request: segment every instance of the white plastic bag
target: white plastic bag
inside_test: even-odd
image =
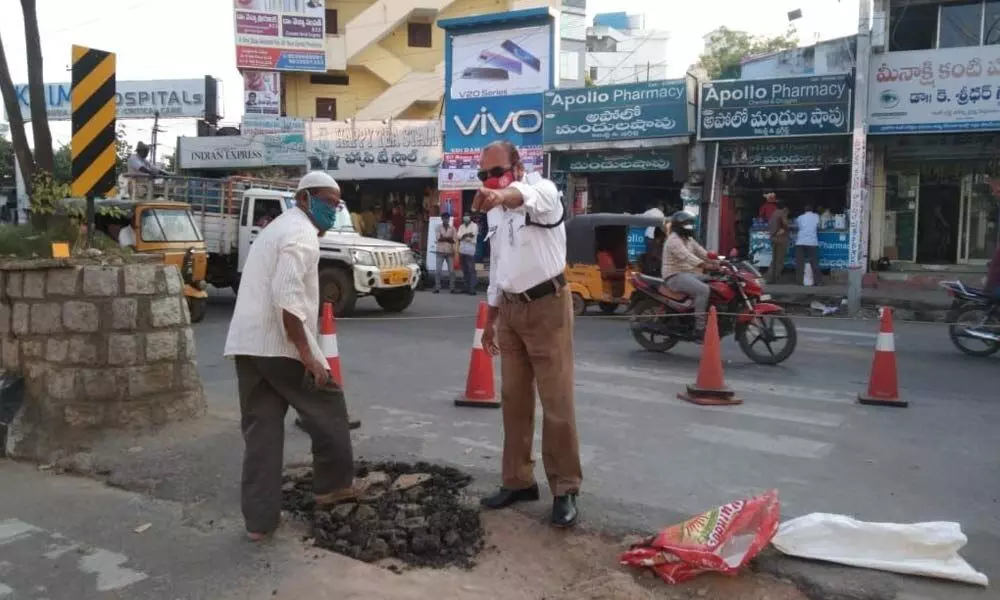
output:
[[[803,286],[810,287],[814,286],[814,275],[812,269],[812,265],[809,263],[807,263],[804,268],[803,281]]]
[[[839,514],[813,513],[781,524],[772,544],[781,552],[788,555],[904,574],[940,578],[984,586],[988,585],[987,577],[970,566],[957,552],[967,544],[967,537],[962,533],[960,524],[953,522],[934,522],[906,524],[862,522]]]

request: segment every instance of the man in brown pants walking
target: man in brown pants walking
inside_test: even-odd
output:
[[[488,296],[489,316],[482,340],[484,349],[501,356],[502,394],[504,441],[501,490],[481,502],[486,508],[501,509],[518,502],[539,500],[539,489],[535,481],[532,448],[534,433],[535,400],[534,389],[537,385],[543,411],[542,456],[548,482],[554,497],[551,521],[557,527],[571,527],[578,519],[577,497],[582,479],[574,408],[572,300],[564,279],[566,244],[563,207],[555,184],[534,174],[527,175],[516,147],[508,142],[496,142],[483,149],[478,177],[484,183],[473,202],[473,211],[489,211],[491,258]]]
[[[314,490],[318,506],[355,498],[353,457],[344,394],[334,383],[317,343],[319,235],[333,227],[339,218],[350,219],[346,210],[339,210],[339,185],[324,172],[310,172],[301,179],[296,195],[296,206],[275,219],[255,239],[246,262],[224,352],[227,357],[235,357],[241,412],[241,425],[246,447],[243,462],[241,505],[250,539],[258,541],[278,528],[280,518],[285,416],[290,405],[301,415],[303,429],[311,436],[314,465]]]

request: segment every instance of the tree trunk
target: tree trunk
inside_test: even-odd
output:
[[[13,81],[10,73],[2,39],[0,39],[0,92],[8,118],[13,144],[13,149],[18,162],[22,177],[29,194],[31,189],[32,179],[34,171],[34,162],[26,135],[24,122]]]
[[[54,154],[46,107],[45,88],[43,77],[43,59],[40,44],[40,38],[35,0],[21,0],[25,33],[31,115],[35,156],[35,165],[37,169],[52,173],[54,169]]]

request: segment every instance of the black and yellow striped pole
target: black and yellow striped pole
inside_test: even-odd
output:
[[[114,196],[116,184],[116,54],[74,45],[72,49],[72,83],[71,92],[72,126],[71,153],[72,191],[73,197],[83,197],[87,198],[88,244],[92,239],[94,227],[94,201],[96,197]]]

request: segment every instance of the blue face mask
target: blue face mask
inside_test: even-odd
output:
[[[320,230],[325,232],[333,227],[336,221],[337,209],[315,195],[311,195],[309,208],[316,225]]]

